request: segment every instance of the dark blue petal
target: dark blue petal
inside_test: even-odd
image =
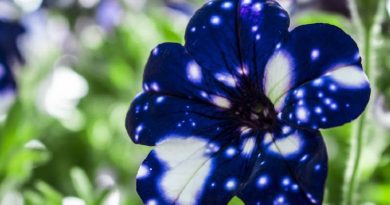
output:
[[[280,117],[284,120],[297,125],[316,129],[321,128],[328,128],[344,124],[358,117],[367,105],[370,95],[370,88],[368,80],[361,67],[361,59],[359,55],[358,47],[351,37],[338,28],[330,25],[320,24],[297,27],[291,34],[291,36],[287,44],[283,46],[282,51],[288,59],[291,72],[289,84],[290,92],[280,98],[281,107],[282,113]]]
[[[261,91],[261,82],[264,66],[275,48],[285,35],[287,35],[287,31],[289,20],[287,13],[274,1],[264,1],[260,0],[246,1],[222,0],[224,1],[211,1],[198,11],[191,20],[187,28],[185,39],[186,43],[185,47],[190,54],[201,67],[214,75],[223,74],[228,74],[236,78],[237,86],[244,90],[252,88],[257,88]]]
[[[265,133],[258,158],[248,183],[238,195],[247,205],[256,205],[260,204],[271,205],[278,205],[297,204],[301,205],[312,204],[322,204],[324,189],[327,173],[327,156],[325,144],[319,132],[293,128],[286,125],[280,127],[272,133]]]
[[[264,69],[269,59],[275,50],[281,46],[283,40],[288,36],[289,18],[288,13],[282,9],[280,5],[274,1],[266,1],[257,0],[253,1],[240,1],[240,5],[238,27],[239,44],[240,48],[239,53],[244,71],[254,84],[256,90],[263,90],[262,84],[264,76]]]
[[[206,139],[220,135],[230,123],[227,119],[223,118],[220,111],[218,111],[216,107],[210,105],[172,96],[163,95],[155,93],[147,92],[141,94],[135,98],[127,115],[126,122],[126,127],[131,138],[135,143],[153,146],[160,141],[173,136],[179,136],[184,135],[189,136],[193,135],[200,136]]]
[[[10,69],[7,64],[3,63],[1,59],[0,62],[0,93],[3,91],[11,89],[15,89],[16,85],[12,74]]]
[[[7,111],[10,106],[14,100],[15,96],[16,88],[16,84],[10,69],[7,65],[0,60],[0,115]]]
[[[295,28],[291,33],[287,43],[283,46],[283,50],[287,51],[291,57],[292,60],[294,77],[292,87],[294,88],[319,77],[340,66],[359,65],[361,60],[359,53],[359,50],[354,40],[347,34],[338,27],[326,24],[313,24],[311,25],[306,25]]]
[[[235,88],[236,84],[235,78],[227,73],[214,74],[198,65],[189,55],[184,48],[184,47],[179,44],[173,43],[166,43],[158,46],[152,51],[144,72],[144,90],[169,95],[177,96],[182,98],[198,100],[209,104],[213,104],[227,109],[231,103],[230,100],[238,92]]]
[[[286,121],[293,124],[314,129],[335,127],[351,121],[359,116],[365,108],[368,102],[370,95],[370,86],[367,78],[359,66],[350,66],[337,69],[324,76],[303,85],[291,92],[289,92],[286,98],[284,108],[281,113],[280,117]]]
[[[226,141],[221,140],[209,141],[195,137],[172,137],[160,143],[149,155],[141,166],[137,175],[137,190],[145,204],[154,202],[156,204],[202,204],[206,205],[223,204],[227,204],[230,200],[237,192],[250,174],[250,170],[253,166],[254,158],[253,152],[256,148],[256,144],[255,137],[239,140],[239,135],[229,134],[229,138],[236,140]]]
[[[1,60],[5,60],[9,66],[12,62],[16,60],[23,63],[24,62],[24,58],[21,54],[17,44],[17,40],[20,36],[22,34],[25,32],[25,28],[19,23],[17,22],[12,22],[1,20],[0,21],[0,54]]]

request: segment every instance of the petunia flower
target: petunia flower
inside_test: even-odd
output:
[[[335,26],[324,24],[303,25],[289,31],[289,15],[273,0],[220,0],[209,2],[197,12],[190,21],[186,31],[184,46],[176,43],[165,43],[158,46],[152,51],[144,72],[143,92],[135,98],[127,115],[126,128],[134,143],[155,147],[142,164],[137,175],[137,191],[145,204],[180,204],[184,205],[201,204],[226,204],[236,195],[247,205],[289,204],[298,205],[322,203],[327,171],[327,151],[319,129],[338,126],[357,118],[365,108],[370,96],[370,85],[363,71],[357,45],[350,36]]]
[[[16,85],[13,74],[11,69],[11,65],[16,61],[23,63],[24,59],[21,54],[18,48],[17,44],[17,40],[21,34],[25,32],[24,28],[20,24],[16,22],[11,22],[0,19],[0,115],[4,114],[6,110],[10,107],[15,97]]]

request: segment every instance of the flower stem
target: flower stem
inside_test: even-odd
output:
[[[356,204],[355,201],[356,198],[355,195],[358,183],[360,162],[362,154],[364,139],[364,133],[367,115],[367,112],[363,112],[359,119],[357,123],[354,124],[353,129],[351,136],[351,148],[350,157],[347,169],[351,169],[347,173],[345,181],[347,185],[346,190],[346,194],[343,205],[352,205]],[[370,80],[371,52],[371,44],[372,42],[371,35],[372,37],[370,28],[368,31],[364,32],[364,68],[367,75]]]

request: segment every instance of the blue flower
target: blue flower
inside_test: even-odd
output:
[[[17,40],[20,35],[25,32],[24,28],[20,24],[15,22],[11,22],[0,20],[0,114],[4,112],[9,106],[12,100],[14,93],[16,89],[16,84],[11,70],[11,66],[15,61],[24,62],[24,60],[17,46]]]
[[[165,43],[158,46],[152,51],[144,72],[143,87],[144,91],[135,98],[127,115],[126,128],[134,143],[155,147],[140,167],[137,176],[137,190],[145,204],[227,204],[233,196],[237,196],[248,205],[255,204],[269,205],[276,204],[322,204],[327,171],[327,151],[319,129],[338,126],[357,118],[365,108],[370,96],[370,85],[362,69],[361,60],[357,46],[353,39],[337,27],[325,24],[304,25],[289,31],[289,15],[276,2],[269,0],[221,0],[209,2],[194,15],[187,28],[184,46],[176,43]]]

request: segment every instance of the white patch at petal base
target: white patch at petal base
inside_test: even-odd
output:
[[[357,87],[361,87],[368,86],[368,79],[367,77],[361,69],[355,66],[348,66],[346,67],[339,68],[327,74],[325,74],[329,76],[340,85],[342,86],[354,88]]]
[[[267,132],[264,137],[264,142],[263,140],[264,145],[270,145],[268,144],[272,143],[273,139],[272,138],[272,134],[268,132]]]
[[[248,156],[252,154],[254,149],[256,145],[256,139],[255,137],[251,137],[251,138],[246,139],[243,144],[243,148],[242,153],[243,154],[246,156]]]
[[[267,64],[265,70],[263,83],[266,95],[271,101],[272,103],[277,104],[283,100],[280,99],[283,95],[285,93],[290,89],[290,85],[292,80],[292,64],[287,53],[283,51],[279,51],[274,54],[270,59]]]
[[[231,102],[227,99],[223,97],[219,96],[213,95],[211,98],[213,104],[221,108],[227,109],[231,108]]]
[[[210,157],[205,154],[206,152],[208,142],[202,139],[193,137],[187,138],[170,138],[160,143],[156,146],[155,151],[158,158],[165,163],[168,167],[167,171],[163,175],[159,184],[161,191],[167,199],[179,205],[189,205],[196,204],[206,181],[212,168],[212,161]]]
[[[301,150],[302,146],[302,141],[300,137],[297,132],[295,132],[293,133],[287,137],[281,139],[277,139],[269,148],[270,151],[276,154],[281,154],[285,157],[290,157],[288,156],[296,154]]]
[[[235,78],[231,75],[227,73],[216,73],[215,76],[216,79],[221,82],[227,86],[231,87],[235,87],[236,86],[236,82]]]

